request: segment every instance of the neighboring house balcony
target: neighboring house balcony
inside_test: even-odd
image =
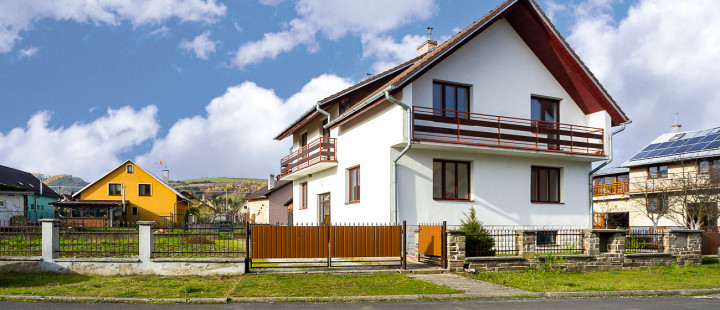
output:
[[[629,191],[629,181],[623,181],[619,182],[610,183],[594,185],[593,188],[593,197],[604,197],[618,195],[623,195]]]
[[[292,180],[336,166],[337,166],[336,149],[336,138],[321,137],[310,142],[306,145],[294,151],[290,154],[281,159],[281,171],[277,179]]]
[[[701,173],[693,171],[688,172],[668,173],[652,177],[647,176],[631,177],[628,187],[627,193],[632,194],[655,193],[663,193],[684,192],[691,193],[695,192],[701,195],[712,195],[720,192],[720,171],[709,173]]]
[[[493,147],[539,151],[551,153],[559,153],[585,155],[596,157],[604,157],[604,129],[570,124],[557,123],[503,116],[491,115],[413,106],[413,139],[417,141],[423,141],[489,147]]]

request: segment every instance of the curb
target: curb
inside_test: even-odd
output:
[[[425,300],[469,299],[480,298],[566,298],[589,297],[636,296],[661,295],[687,296],[720,293],[720,287],[711,289],[686,289],[664,290],[640,290],[606,291],[555,292],[528,292],[522,295],[514,295],[498,293],[472,293],[450,294],[425,294],[403,295],[353,296],[307,297],[239,297],[217,298],[128,298],[104,297],[45,296],[0,295],[0,300],[15,301],[42,301],[65,302],[97,302],[120,303],[171,303],[194,304],[218,304],[232,302],[256,303],[291,302],[343,302],[378,301]]]

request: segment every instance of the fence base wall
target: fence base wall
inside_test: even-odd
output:
[[[31,273],[40,272],[50,272],[95,275],[162,275],[169,276],[192,275],[241,275],[245,273],[245,259],[154,259],[148,262],[143,262],[138,259],[128,258],[59,258],[51,262],[44,261],[39,258],[28,258],[24,260],[0,258],[0,271],[10,271]]]

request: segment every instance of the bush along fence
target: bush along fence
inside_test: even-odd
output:
[[[45,271],[88,274],[110,275],[115,274],[201,275],[220,274],[245,274],[246,233],[247,225],[207,225],[186,229],[154,227],[157,222],[139,221],[134,226],[93,228],[65,226],[59,219],[40,219],[41,226],[9,228],[0,232],[0,270],[32,272]]]
[[[551,269],[570,271],[616,270],[676,264],[681,265],[700,265],[701,261],[702,232],[698,230],[674,230],[634,231],[607,229],[560,229],[556,228],[524,229],[505,228],[483,228],[480,234],[468,234],[459,230],[447,230],[443,249],[447,256],[446,268],[451,271],[473,270],[480,271],[523,270],[530,268]],[[427,261],[418,241],[415,244],[418,261]]]

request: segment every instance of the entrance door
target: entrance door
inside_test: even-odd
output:
[[[325,193],[323,194],[319,194],[318,196],[319,218],[319,223],[321,223],[325,225],[330,225],[330,193]]]

